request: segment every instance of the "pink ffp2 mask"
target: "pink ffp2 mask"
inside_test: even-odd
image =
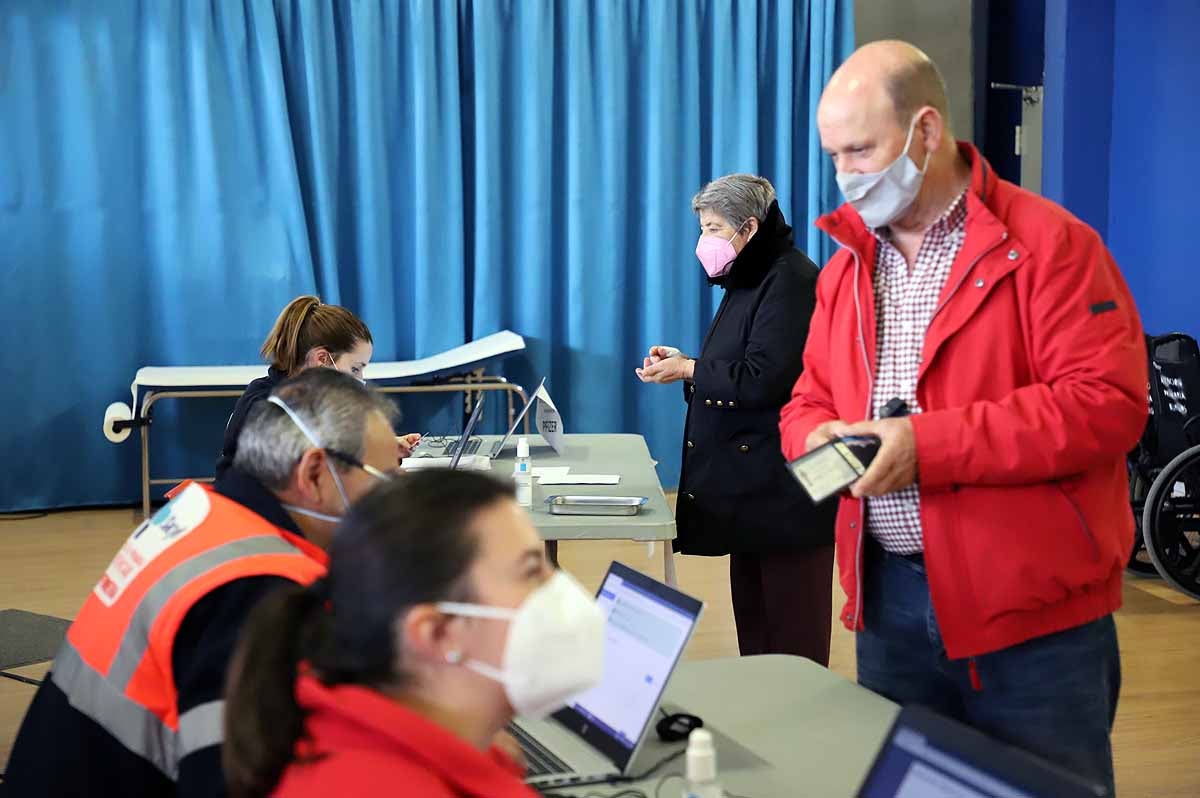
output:
[[[715,279],[728,273],[737,253],[731,242],[733,238],[737,236],[737,230],[729,240],[713,235],[702,235],[697,242],[695,253],[710,279]]]

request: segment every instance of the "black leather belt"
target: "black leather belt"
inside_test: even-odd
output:
[[[889,552],[883,548],[877,539],[872,536],[868,535],[868,545],[877,554],[904,559],[919,565],[924,566],[924,557],[923,552],[908,554],[901,554]]]

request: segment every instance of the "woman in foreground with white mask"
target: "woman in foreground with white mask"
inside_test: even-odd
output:
[[[224,765],[232,796],[418,795],[429,798],[528,798],[533,795],[513,761],[491,745],[515,714],[542,717],[600,681],[603,663],[604,620],[593,599],[572,578],[548,565],[542,542],[506,484],[470,471],[421,471],[380,487],[355,505],[338,530],[330,554],[329,576],[309,588],[287,588],[265,600],[253,613],[232,666],[226,701]]]

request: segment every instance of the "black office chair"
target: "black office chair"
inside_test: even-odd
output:
[[[1129,454],[1130,498],[1138,530],[1129,564],[1130,571],[1145,574],[1159,574],[1180,591],[1200,599],[1200,348],[1194,338],[1179,332],[1157,337],[1146,336],[1150,368],[1149,393],[1150,417],[1137,447]]]

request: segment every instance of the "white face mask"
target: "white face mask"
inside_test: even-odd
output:
[[[510,702],[519,715],[530,718],[541,718],[566,705],[569,699],[596,686],[603,676],[605,632],[605,619],[595,601],[574,578],[562,571],[558,571],[515,609],[451,602],[438,603],[437,608],[445,614],[510,621],[502,668],[474,660],[463,661],[466,667],[503,685]],[[446,661],[456,664],[461,660],[458,652],[451,652]]]
[[[914,116],[904,147],[899,157],[882,171],[868,174],[838,173],[836,179],[843,196],[858,212],[867,226],[873,228],[886,226],[900,217],[911,207],[920,190],[931,153],[927,152],[924,165],[919,169],[908,155],[918,117]]]
[[[322,449],[326,454],[326,465],[332,476],[345,509],[349,510],[350,502],[339,474],[330,462],[330,457],[337,456],[353,465],[358,466],[377,479],[384,481],[390,479],[386,474],[347,455],[343,455],[322,446],[315,434],[300,417],[284,402],[276,396],[270,396],[267,401],[281,408],[313,446]],[[336,516],[315,511],[289,504],[281,504],[283,508],[297,514],[336,524],[342,520],[342,516]]]

